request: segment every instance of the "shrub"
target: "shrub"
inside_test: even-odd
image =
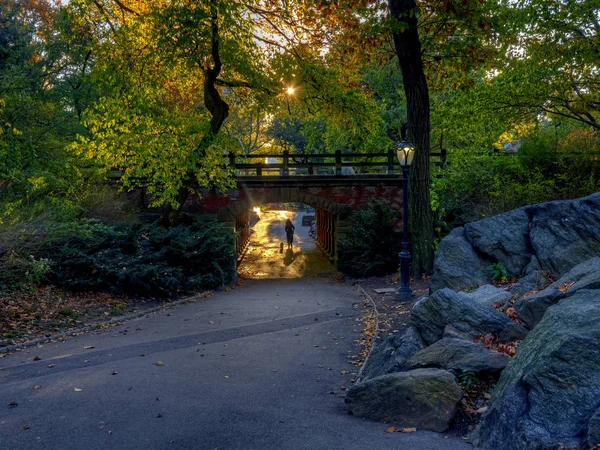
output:
[[[231,281],[235,265],[233,233],[218,223],[193,222],[189,225],[163,229],[155,225],[132,224],[111,226],[98,224],[91,234],[74,236],[64,239],[47,251],[52,262],[53,274],[52,281],[61,286],[78,291],[97,290],[135,294],[145,296],[164,296],[187,292],[203,288],[215,288]]]
[[[397,256],[394,250],[394,235],[392,211],[387,203],[380,201],[372,201],[367,209],[356,211],[351,214],[349,218],[352,230],[340,241],[338,251],[338,266],[341,271],[356,277],[365,276],[380,275],[393,272],[398,266]]]

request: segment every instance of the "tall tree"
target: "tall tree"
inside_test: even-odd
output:
[[[417,6],[415,0],[389,0],[390,15],[398,22],[393,28],[393,39],[401,70],[407,105],[407,118],[406,127],[408,137],[416,147],[416,153],[410,176],[410,208],[409,219],[412,238],[413,272],[418,279],[422,273],[431,273],[433,262],[433,215],[430,204],[430,109],[429,90],[423,65]]]

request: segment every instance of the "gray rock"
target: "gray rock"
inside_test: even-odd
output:
[[[542,268],[539,262],[539,261],[535,255],[532,255],[530,262],[526,267],[524,271],[524,275],[529,275],[531,272],[536,271],[542,271]]]
[[[529,450],[558,447],[560,443],[568,447],[578,447],[586,437],[590,420],[595,415],[600,405],[600,290],[581,290],[572,296],[549,308],[539,324],[520,345],[515,356],[503,371],[479,426],[471,436],[471,441],[479,450]]]
[[[473,341],[473,336],[472,336],[467,333],[462,332],[447,324],[444,328],[443,334],[443,338],[449,338],[460,339],[469,341]]]
[[[600,408],[594,414],[588,422],[587,443],[589,447],[593,447],[600,444]]]
[[[530,239],[535,254],[544,270],[557,276],[561,276],[565,274],[576,265],[600,254],[600,192],[587,197],[575,200],[550,202],[531,207],[532,225],[530,232]]]
[[[491,260],[501,262],[511,275],[520,275],[523,270],[530,262],[533,253],[529,240],[529,227],[530,219],[526,208],[520,208],[510,212],[467,224],[464,228],[464,236],[478,252],[488,256]]]
[[[411,320],[418,328],[422,337],[428,344],[432,344],[442,338],[446,326],[450,325],[457,330],[472,336],[487,334],[498,334],[502,341],[507,341],[501,336],[520,336],[520,340],[528,333],[523,327],[512,321],[505,315],[491,308],[480,305],[463,293],[458,293],[446,288],[438,291],[431,295],[420,300],[413,306]]]
[[[363,383],[356,384],[349,389],[345,399],[347,410],[354,415],[378,421],[392,422],[401,427],[412,427],[439,432],[445,431],[456,413],[457,406],[462,398],[463,394],[454,377],[451,373],[438,369],[419,369],[411,371],[390,374],[371,379]]]
[[[378,344],[370,354],[368,359],[359,376],[361,380],[371,379],[383,375],[406,370],[406,362],[413,354],[422,349],[425,345],[417,329],[413,326],[409,326],[401,333],[389,336]]]
[[[542,318],[548,308],[562,299],[566,294],[553,287],[550,286],[540,292],[520,299],[515,302],[514,307],[519,318],[526,323],[529,328],[532,328],[536,326]]]
[[[507,290],[513,295],[523,295],[527,293],[531,293],[533,291],[539,291],[545,288],[549,283],[547,279],[541,271],[532,271],[527,275],[520,279]]]
[[[581,289],[593,289],[600,288],[600,257],[594,257],[574,267],[562,277],[537,294],[522,298],[516,301],[514,306],[520,319],[524,321],[532,329],[542,318],[547,308]],[[572,284],[566,291],[564,287]]]
[[[571,295],[579,290],[588,289],[600,289],[600,271],[589,274],[573,284],[572,286],[568,288],[567,292],[567,296]]]
[[[485,284],[490,282],[487,267],[494,262],[500,262],[514,275],[529,274],[535,271],[545,271],[556,276],[562,276],[576,265],[593,257],[600,256],[600,192],[585,198],[566,201],[551,202],[522,208],[503,214],[468,224],[463,228],[457,228],[441,241],[435,260],[431,287],[433,291],[448,287],[459,290],[475,285]]]
[[[413,369],[435,367],[450,370],[468,371],[490,373],[497,373],[503,370],[510,359],[505,355],[488,349],[481,344],[460,339],[444,338],[443,339],[422,350],[419,351],[410,358],[407,363],[407,369]]]
[[[478,255],[464,235],[464,228],[454,228],[441,242],[435,256],[434,271],[431,283],[431,290],[434,292],[442,288],[447,287],[459,290],[467,288],[475,285],[486,284],[489,282],[487,272],[487,268],[492,262],[483,259]]]
[[[476,302],[484,306],[489,306],[495,303],[505,303],[512,298],[512,294],[511,293],[503,289],[488,284],[478,288],[477,290],[465,294]]]

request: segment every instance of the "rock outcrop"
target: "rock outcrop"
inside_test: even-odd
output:
[[[505,315],[493,309],[476,302],[465,294],[456,292],[449,289],[442,289],[430,296],[417,301],[412,310],[411,321],[419,330],[422,337],[429,345],[443,338],[445,326],[449,325],[456,330],[471,336],[490,334],[498,335],[501,342],[523,339],[528,333],[522,326],[512,321]]]
[[[490,350],[481,344],[471,342],[460,339],[445,338],[414,354],[406,363],[408,369],[413,369],[433,367],[447,370],[460,371],[468,371],[478,373],[497,373],[503,370],[510,360],[506,355]]]
[[[596,256],[600,256],[600,192],[581,199],[552,202],[524,207],[507,213],[468,224],[463,228],[457,228],[441,241],[435,260],[431,287],[433,291],[448,287],[459,290],[475,285],[485,284],[490,282],[487,267],[492,263],[501,262],[511,274],[521,276],[536,270],[543,271],[558,277],[562,276],[576,265]]]
[[[425,347],[425,345],[416,327],[408,326],[402,333],[390,335],[374,347],[359,376],[362,381],[395,372],[400,372],[406,370],[406,361],[417,352]]]
[[[447,371],[436,369],[418,369],[412,371],[390,374],[374,378],[362,383],[356,384],[349,389],[345,399],[348,411],[354,415],[375,420],[393,423],[401,427],[413,427],[440,432],[448,429],[450,421],[454,418],[457,406],[464,396],[453,375]]]
[[[512,293],[500,288],[498,288],[492,285],[486,284],[473,291],[466,294],[467,296],[483,306],[489,306],[495,303],[505,303],[510,300],[513,295]]]
[[[531,450],[545,448],[558,448],[560,443],[568,448],[580,446],[586,440],[596,440],[598,435],[598,411],[600,407],[600,290],[580,290],[573,295],[548,308],[541,321],[520,345],[516,355],[510,362],[502,374],[479,426],[471,436],[471,441],[479,450]]]
[[[524,321],[532,329],[542,318],[545,312],[550,306],[582,289],[600,289],[600,257],[595,257],[574,267],[566,274],[558,280],[550,285],[540,292],[520,299],[515,302],[515,308],[520,319]]]

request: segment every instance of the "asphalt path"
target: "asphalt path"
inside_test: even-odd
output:
[[[126,322],[120,325],[18,352],[0,359],[0,450],[58,449],[348,449],[459,450],[472,448],[458,438],[422,431],[411,433],[385,433],[387,425],[354,417],[345,413],[343,397],[358,369],[353,363],[360,349],[355,341],[361,336],[362,300],[353,287],[331,280],[314,277],[248,280],[238,288]]]

